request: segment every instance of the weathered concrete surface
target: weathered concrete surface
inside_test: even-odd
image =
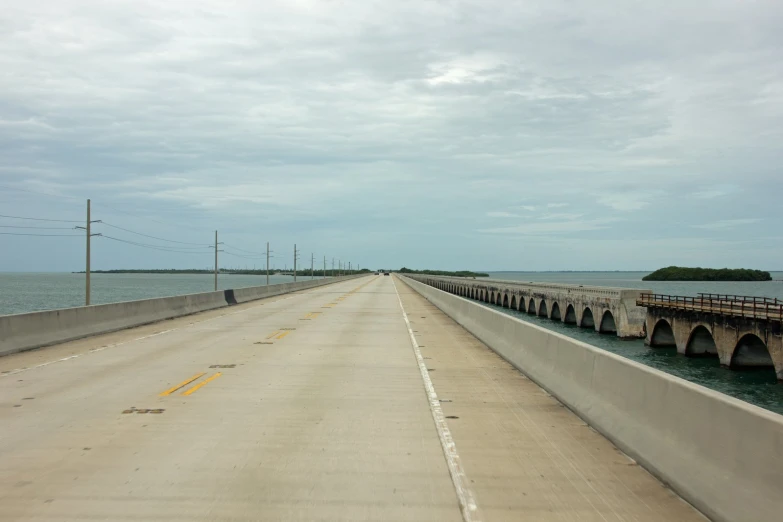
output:
[[[406,278],[406,282],[454,320],[547,390],[685,498],[713,520],[724,522],[777,522],[783,510],[783,452],[783,416],[762,409],[664,373],[429,286]]]
[[[132,327],[264,298],[329,284],[339,280],[349,280],[360,276],[346,276],[341,278],[331,278],[220,291],[70,308],[20,314],[0,316],[0,356]]]
[[[392,278],[381,275],[211,311],[0,358],[0,520],[47,521],[55,520],[232,521],[279,520],[383,520],[460,521],[460,510]],[[398,284],[415,336],[419,336],[433,380],[446,414],[461,417],[446,421],[479,504],[472,520],[637,520],[698,520],[699,515],[584,424],[439,312]],[[160,394],[201,373],[206,374],[165,396]],[[163,413],[121,413],[130,409],[164,409]],[[203,383],[192,395],[181,393]]]
[[[82,356],[0,377],[0,520],[161,520],[245,521],[268,520],[462,520],[391,279],[367,277],[273,300],[259,302],[166,322],[167,332],[143,340],[136,329],[105,336],[125,344],[90,353],[99,336],[69,344],[82,348]],[[218,372],[223,374],[186,397],[181,394],[190,384],[163,398],[158,394],[204,371],[199,383]],[[29,365],[28,359],[62,348],[56,347],[0,358],[3,370]],[[130,408],[166,409],[162,414],[121,414]],[[212,369],[214,364],[236,364],[234,368]],[[358,293],[348,293],[369,281]]]
[[[689,356],[713,356],[719,358],[721,365],[731,368],[737,368],[751,366],[774,366],[778,381],[783,381],[783,334],[780,322],[768,321],[683,310],[684,311],[654,307],[649,307],[647,311],[646,324],[647,335],[645,341],[647,345],[653,347],[676,346],[679,353]]]
[[[466,473],[474,490],[484,521],[558,520],[601,521],[702,521],[704,517],[620,451],[604,437],[588,427],[582,420],[476,338],[407,286],[398,282],[397,286],[424,356],[434,384],[446,415],[459,417],[448,422]]]
[[[481,278],[477,279],[419,275],[409,275],[412,279],[454,294],[538,315],[588,328],[604,333],[614,333],[623,338],[644,338],[645,309],[636,305],[636,301],[642,293],[650,290],[543,283],[528,283]]]

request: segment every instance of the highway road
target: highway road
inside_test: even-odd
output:
[[[363,278],[0,358],[0,520],[34,521],[109,520],[128,521],[382,520],[457,521],[533,520],[604,521],[704,520],[702,516],[563,406],[395,277],[370,276]]]

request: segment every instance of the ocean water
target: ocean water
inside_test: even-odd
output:
[[[611,352],[772,411],[783,414],[783,383],[777,383],[775,372],[770,368],[736,371],[721,367],[717,358],[693,358],[678,354],[675,348],[651,348],[644,345],[644,340],[623,340],[612,334],[600,334],[591,329],[586,329],[541,317],[483,303],[488,306],[530,323],[538,325]],[[783,272],[771,272],[774,281],[768,282],[644,282],[640,279],[648,272],[492,272],[490,278],[530,282],[550,282],[599,286],[648,289],[658,293],[677,295],[694,296],[700,292],[755,296],[783,299]]]
[[[599,334],[591,330],[498,307],[508,314],[699,384],[783,415],[783,385],[776,382],[774,371],[766,370],[733,371],[720,367],[716,359],[686,358],[671,348],[647,348],[642,340],[620,340],[614,335]],[[489,275],[494,279],[650,289],[658,293],[693,296],[700,292],[758,296],[783,299],[783,272],[773,272],[773,282],[642,282],[641,278],[648,272],[494,272]],[[0,273],[0,315],[79,306],[84,304],[84,275],[65,273]],[[92,304],[98,304],[213,291],[213,276],[208,274],[92,274]],[[265,276],[220,274],[218,289],[240,288],[265,284]],[[270,284],[293,281],[293,276],[270,275]]]
[[[549,282],[590,286],[602,286],[644,289],[650,290],[655,293],[685,296],[695,296],[699,293],[714,293],[774,298],[783,299],[783,272],[770,272],[774,281],[758,282],[653,282],[640,280],[650,272],[489,272],[490,278],[529,282]]]
[[[85,274],[57,273],[0,273],[0,315],[82,306],[85,298]],[[214,276],[209,274],[91,274],[91,304],[99,304],[214,291]],[[241,288],[267,284],[265,276],[220,274],[218,278],[218,289]],[[270,275],[270,284],[292,282],[294,276]],[[298,276],[298,280],[309,279],[309,276]]]

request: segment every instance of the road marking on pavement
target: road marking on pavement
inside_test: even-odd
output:
[[[197,374],[190,378],[161,393],[160,392],[159,396],[167,396],[171,394],[181,388],[200,378],[207,373],[203,372],[198,374]]]
[[[219,372],[210,377],[194,386],[182,393],[183,396],[188,396],[207,384],[221,376],[223,373]]]
[[[284,338],[285,337],[290,334],[290,331],[286,331],[281,333],[275,338],[279,340]]]
[[[430,378],[415,336],[395,283],[392,278],[393,284],[408,331],[428,398],[431,412],[438,434],[458,500],[464,522],[478,522],[476,515],[478,508],[473,492],[467,486],[468,480],[464,470],[453,439],[449,429],[433,384]]]
[[[62,362],[77,358],[87,354],[99,352],[111,348],[154,337],[168,333],[177,329],[170,329],[137,338],[127,341],[107,345],[99,348],[95,348],[85,352],[54,360],[48,362],[25,368],[14,369],[6,373],[0,374],[0,377],[4,377],[35,369],[51,365],[55,363]]]
[[[5,377],[32,370],[48,366],[53,364],[70,360],[89,354],[100,352],[104,350],[132,343],[187,328],[192,326],[219,319],[226,316],[239,314],[247,312],[265,304],[274,304],[291,299],[308,295],[310,291],[295,291],[293,295],[253,306],[237,311],[228,313],[194,322],[184,326],[170,329],[118,343],[114,343],[98,348],[91,349],[85,352],[54,360],[28,367],[11,370],[0,374],[0,377]],[[266,299],[274,299],[274,296]]]
[[[280,333],[280,331],[278,330],[274,332],[273,333],[266,337],[266,339],[270,339],[274,337]]]

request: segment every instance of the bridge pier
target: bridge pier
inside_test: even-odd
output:
[[[636,301],[642,290],[602,287],[589,287],[578,285],[564,285],[549,283],[529,283],[495,280],[480,280],[432,276],[412,276],[412,278],[448,292],[526,313],[592,329],[602,333],[612,333],[622,338],[637,338],[644,337],[644,309],[637,306]]]
[[[650,306],[647,311],[645,344],[653,348],[671,346],[676,346],[678,353],[690,357],[718,357],[721,366],[735,370],[744,368],[765,367],[773,367],[778,381],[783,381],[783,340],[780,323],[745,317],[737,317],[693,311]]]

